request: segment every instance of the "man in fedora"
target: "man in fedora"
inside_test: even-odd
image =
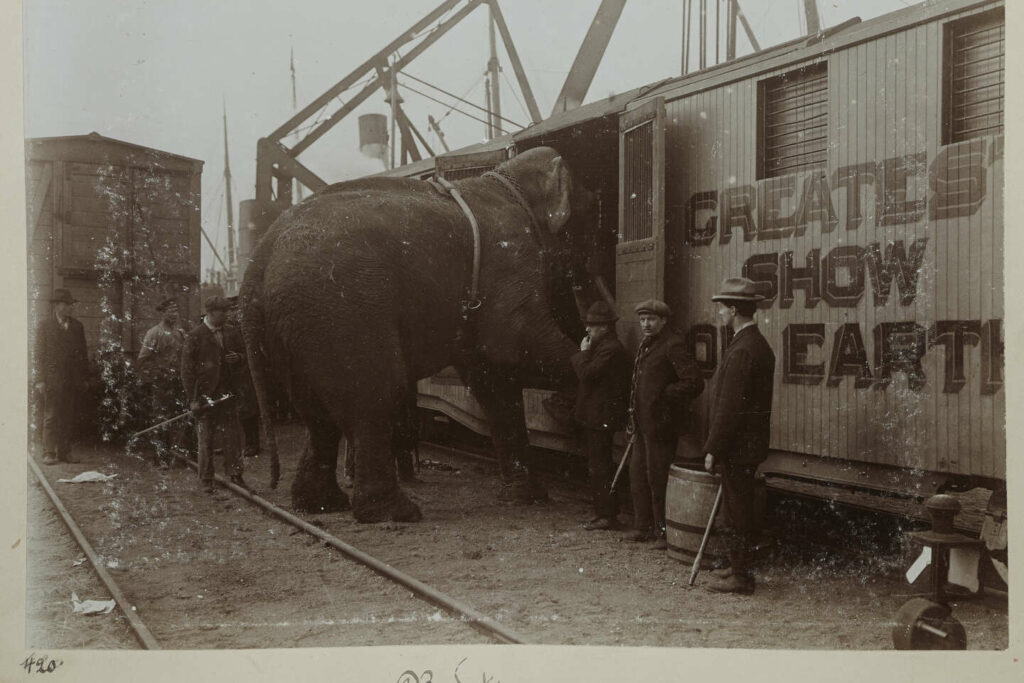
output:
[[[43,463],[76,462],[71,453],[71,444],[77,425],[79,400],[87,387],[88,358],[83,325],[71,316],[75,300],[68,289],[59,288],[54,290],[51,300],[53,311],[38,326],[35,342],[35,391],[42,399],[43,424],[42,429]]]
[[[198,467],[201,484],[207,493],[213,493],[214,464],[212,459],[214,438],[221,441],[224,470],[231,482],[243,488],[249,488],[242,478],[241,440],[237,400],[238,376],[247,370],[244,342],[237,328],[225,324],[230,303],[222,296],[212,296],[205,303],[206,316],[203,321],[187,333],[182,351],[181,376],[189,408],[197,417],[198,441]]]
[[[669,469],[675,454],[679,430],[688,403],[702,392],[704,381],[699,369],[687,351],[684,340],[666,325],[672,312],[666,303],[651,299],[636,305],[642,337],[634,363],[630,395],[630,426],[636,433],[629,470],[635,530],[625,538],[637,542],[654,541],[653,549],[665,549],[667,545],[665,534],[665,500]]]
[[[629,383],[629,362],[624,348],[615,333],[614,325],[617,317],[611,306],[602,300],[591,305],[582,321],[587,332],[580,345],[580,351],[571,357],[571,363],[579,381],[573,417],[581,429],[581,439],[588,464],[590,487],[595,517],[583,525],[586,530],[610,530],[618,528],[618,503],[610,489],[613,467],[612,455],[613,435],[624,426]]]
[[[721,475],[725,521],[723,536],[728,552],[730,566],[712,572],[713,581],[707,587],[709,591],[748,594],[754,591],[754,580],[749,571],[749,555],[756,540],[754,512],[755,472],[758,465],[765,460],[768,452],[775,363],[775,355],[754,321],[757,303],[765,297],[757,293],[755,283],[747,278],[727,278],[712,300],[718,303],[718,320],[734,332],[711,381],[708,410],[708,435],[704,445],[706,470]]]
[[[178,303],[175,299],[169,298],[156,305],[156,311],[162,315],[162,321],[146,331],[137,362],[141,379],[148,386],[150,402],[149,424],[154,424],[180,414],[186,409],[180,376],[181,362],[181,351],[184,343],[185,333],[180,327]],[[172,448],[185,449],[183,424],[179,421],[152,436],[157,467],[167,470],[173,459]]]

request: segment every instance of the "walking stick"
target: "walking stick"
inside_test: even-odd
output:
[[[133,440],[144,434],[157,430],[163,427],[183,419],[193,414],[191,410],[160,422],[131,435],[128,440]],[[209,401],[207,406],[203,409],[211,408],[231,398],[230,393],[215,400]]]
[[[718,511],[721,499],[723,488],[721,483],[718,488],[709,519],[698,551],[694,561],[688,583],[689,587],[693,585],[708,541],[711,533],[712,527]]]
[[[636,440],[636,433],[634,432],[631,436],[613,479],[611,484],[609,494],[614,493],[616,484],[624,467],[625,463],[626,463]]]

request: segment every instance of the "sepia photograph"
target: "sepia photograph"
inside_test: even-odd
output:
[[[23,0],[24,336],[10,352],[25,374],[7,383],[25,431],[22,631],[6,633],[20,660],[17,676],[86,674],[77,653],[329,649],[332,657],[454,645],[468,652],[502,652],[502,670],[440,647],[443,664],[421,665],[430,651],[388,660],[359,681],[542,680],[517,651],[495,645],[561,646],[557,652],[634,680],[664,680],[628,669],[621,655],[675,659],[755,651],[879,652],[935,650],[998,652],[1011,667],[1004,241],[1006,0]]]

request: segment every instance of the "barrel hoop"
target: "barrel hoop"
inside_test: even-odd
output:
[[[689,559],[692,559],[696,557],[696,551],[677,546],[673,544],[667,544],[668,549],[681,555]],[[704,558],[705,560],[717,558],[721,556],[719,555],[705,551]]]
[[[706,527],[702,527],[685,524],[674,520],[666,519],[666,525],[671,528],[678,530],[697,534],[703,536]]]

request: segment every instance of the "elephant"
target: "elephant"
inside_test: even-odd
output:
[[[404,178],[367,178],[334,184],[281,214],[268,229],[251,256],[240,292],[242,327],[268,447],[276,464],[276,443],[266,407],[267,372],[283,382],[310,436],[290,492],[294,508],[322,511],[351,509],[357,522],[418,521],[422,514],[397,483],[393,438],[402,430],[395,427],[416,396],[416,381],[454,365],[485,412],[502,472],[513,498],[523,501],[544,500],[546,493],[528,454],[522,395],[525,378],[543,377],[556,385],[572,376],[569,358],[578,349],[553,316],[550,304],[550,261],[565,252],[565,230],[572,211],[573,177],[566,161],[551,147],[536,147],[513,157],[490,173],[453,182],[477,221],[479,260],[474,260],[474,230],[456,201],[432,181]],[[358,454],[351,502],[336,482],[337,448],[342,435],[353,438]],[[476,265],[479,270],[478,292],[470,295]]]

